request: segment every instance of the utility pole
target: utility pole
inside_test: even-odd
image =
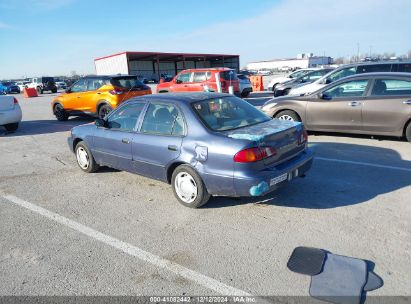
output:
[[[358,41],[357,43],[357,62],[361,61],[360,60],[360,45]]]
[[[372,45],[369,46],[370,49],[369,54],[370,59],[372,55]]]

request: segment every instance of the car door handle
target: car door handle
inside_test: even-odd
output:
[[[168,150],[173,151],[177,151],[177,146],[173,145],[168,145]]]
[[[129,144],[130,142],[131,141],[127,138],[123,138],[122,141],[122,143]]]
[[[404,101],[403,104],[411,105],[411,100],[407,100],[409,101]]]
[[[349,105],[353,107],[356,107],[361,105],[361,102],[355,101],[351,101],[353,102],[349,102]]]

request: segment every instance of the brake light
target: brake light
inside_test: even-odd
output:
[[[304,127],[302,134],[300,135],[299,142],[298,141],[299,145],[305,144],[303,143],[307,143],[308,139],[308,134],[306,129]]]
[[[18,100],[14,97],[14,104],[18,104]]]
[[[114,89],[109,91],[110,94],[115,95],[120,95],[126,92],[124,92],[124,91],[118,88],[114,88]]]
[[[250,148],[239,151],[234,157],[234,162],[246,163],[259,161],[266,158],[276,155],[277,153],[276,149],[272,147],[253,147],[255,148]]]

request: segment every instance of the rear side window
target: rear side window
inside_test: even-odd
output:
[[[150,134],[163,135],[169,135],[180,136],[184,134],[184,125],[182,115],[174,105],[170,105],[162,104],[151,103],[148,108],[143,121],[141,129],[141,132]]]
[[[208,74],[210,73],[204,72],[195,72],[193,78],[193,82],[203,82],[209,79]]]
[[[368,84],[368,80],[364,79],[366,80],[354,80],[346,82],[344,82],[329,89],[323,92],[323,94],[329,98],[336,98],[355,97],[359,97],[363,96],[365,91]]]
[[[411,81],[407,80],[389,79],[377,79],[374,84],[371,94],[373,96],[380,96],[411,95]]]
[[[357,71],[357,73],[362,73],[381,72],[391,72],[391,64],[377,64],[375,65],[370,65],[358,66]]]
[[[87,90],[90,91],[97,90],[105,84],[105,81],[101,79],[88,79],[87,83]]]
[[[135,127],[139,117],[143,109],[144,109],[145,103],[133,103],[120,108],[108,117],[108,127],[111,129],[125,131],[133,131]]]
[[[130,89],[141,86],[143,86],[143,83],[138,80],[137,77],[117,77],[112,79],[111,80],[111,84],[114,86],[123,88]]]

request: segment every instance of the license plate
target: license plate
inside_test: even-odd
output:
[[[286,174],[283,174],[277,177],[271,179],[270,182],[270,186],[272,186],[288,179],[288,173],[284,173]]]

